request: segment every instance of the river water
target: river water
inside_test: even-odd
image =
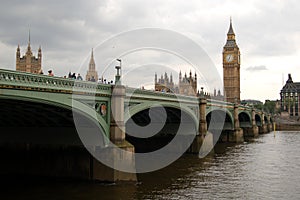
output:
[[[215,154],[200,160],[196,155],[185,155],[170,166],[158,171],[150,173],[138,175],[139,184],[121,184],[111,185],[78,181],[44,181],[39,180],[33,181],[20,180],[16,179],[11,183],[2,185],[2,197],[13,199],[110,199],[225,199],[300,199],[300,132],[277,132],[274,138],[274,132],[259,137],[243,144],[225,144],[216,146]]]

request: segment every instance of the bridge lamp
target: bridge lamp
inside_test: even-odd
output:
[[[121,59],[116,59],[119,63],[119,65],[114,67],[116,68],[114,69],[117,69],[117,73],[115,77],[115,83],[116,85],[120,85],[121,83],[120,79],[121,77]]]

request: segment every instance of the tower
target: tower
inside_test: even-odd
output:
[[[224,93],[226,97],[226,101],[229,102],[234,103],[237,99],[237,103],[241,102],[240,101],[240,53],[239,48],[236,43],[235,36],[235,34],[232,27],[232,21],[230,18],[230,25],[229,30],[227,34],[227,41],[224,47],[223,48],[223,77],[224,89]]]
[[[191,70],[188,77],[186,73],[185,74],[183,78],[181,78],[181,73],[180,71],[179,78],[179,85],[178,83],[179,94],[181,94],[191,96],[196,96],[197,94],[197,77],[196,72],[194,77],[193,78],[192,73]]]
[[[89,67],[86,75],[86,79],[87,81],[91,81],[96,82],[98,79],[98,74],[96,70],[95,62],[94,59],[93,50],[92,48],[91,56],[89,64]]]
[[[39,47],[38,52],[38,57],[35,57],[32,52],[31,48],[30,39],[30,31],[29,34],[29,38],[28,43],[27,50],[24,56],[21,57],[19,44],[16,52],[16,70],[19,71],[27,72],[32,73],[38,73],[40,72],[42,67],[42,54],[41,47]]]

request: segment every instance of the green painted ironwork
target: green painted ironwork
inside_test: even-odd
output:
[[[91,114],[96,111],[96,118],[106,135],[109,136],[111,102],[112,90],[112,85],[98,84],[98,83],[69,79],[58,77],[20,72],[10,70],[0,69],[0,98],[7,98],[41,102],[48,104],[59,106],[70,109],[76,109],[84,113],[86,116],[94,118],[95,115]],[[181,109],[191,116],[197,128],[199,125],[199,113],[200,97],[188,96],[133,88],[127,87],[124,105],[125,113],[125,122],[131,116],[143,110],[159,104],[163,106]],[[234,104],[210,99],[207,98],[206,115],[214,110],[221,110],[227,113],[233,122],[233,118]],[[250,123],[252,119],[252,107],[239,105],[239,113],[245,112],[250,118]],[[104,117],[100,112],[99,108],[95,105],[105,104],[107,108],[107,113]],[[255,109],[255,113],[262,119],[263,112]],[[271,121],[272,117],[267,118]]]

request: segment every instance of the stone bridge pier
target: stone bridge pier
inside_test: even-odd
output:
[[[268,123],[267,128],[268,132],[272,132],[273,130],[273,123],[272,119],[271,114],[268,114],[267,117]]]
[[[237,103],[235,103],[234,106],[234,129],[232,133],[229,138],[229,142],[237,142],[235,143],[243,142],[244,140],[243,130],[244,129],[240,128],[239,117],[238,118],[239,112],[239,107]]]
[[[268,124],[267,119],[264,112],[262,112],[261,117],[261,123],[262,123],[260,127],[259,128],[259,134],[263,134],[268,133]]]
[[[206,155],[212,153],[213,153],[213,146],[214,148],[213,139],[213,134],[207,131],[206,111],[207,102],[206,98],[202,97],[200,97],[199,100],[199,124],[198,133],[195,138],[189,150],[187,151],[190,153],[198,153],[201,155]]]
[[[124,108],[125,88],[123,85],[116,85],[112,87],[111,108],[110,136],[110,140],[111,144],[108,147],[100,149],[96,151],[97,157],[99,157],[112,165],[109,167],[104,165],[98,161],[93,162],[94,175],[94,179],[98,180],[111,182],[124,181],[137,181],[136,173],[129,173],[125,172],[112,168],[114,166],[122,165],[126,166],[130,169],[135,169],[135,158],[134,153],[135,151],[134,146],[125,140]]]
[[[259,129],[256,123],[255,118],[256,113],[254,109],[252,109],[251,112],[251,127],[248,127],[243,129],[244,131],[244,137],[258,137],[259,133]]]

